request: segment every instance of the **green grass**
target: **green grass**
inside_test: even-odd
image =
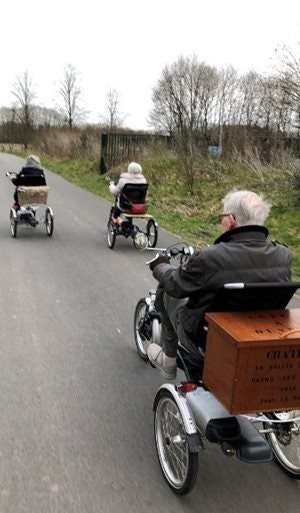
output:
[[[262,168],[258,169],[241,164],[225,164],[216,160],[204,160],[199,162],[195,174],[195,180],[193,194],[189,190],[184,179],[184,174],[180,168],[177,159],[162,152],[145,158],[141,160],[145,175],[149,181],[148,210],[157,220],[159,225],[178,235],[184,240],[191,244],[201,245],[211,243],[219,234],[217,216],[222,210],[221,198],[228,192],[234,188],[241,189],[248,189],[263,193],[272,205],[271,213],[267,223],[271,239],[280,241],[288,245],[294,256],[293,269],[293,279],[300,279],[300,190],[294,189],[291,184],[289,175],[283,170],[271,168]],[[100,176],[98,170],[98,162],[75,159],[60,160],[44,156],[43,165],[72,182],[108,200],[113,200],[108,190],[108,179],[117,179],[122,168],[120,167],[110,171],[109,176]]]

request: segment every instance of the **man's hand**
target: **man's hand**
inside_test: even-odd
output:
[[[152,272],[156,266],[162,263],[169,263],[169,257],[160,255],[161,256],[159,256],[150,262],[149,266],[151,270]]]

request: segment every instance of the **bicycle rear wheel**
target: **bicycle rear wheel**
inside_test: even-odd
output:
[[[300,410],[292,410],[294,411],[267,413],[266,416],[275,420],[285,420],[290,422],[274,423],[273,426],[274,432],[265,434],[272,448],[274,457],[277,464],[291,477],[296,479],[300,479],[300,421],[293,421],[296,417],[300,418]],[[264,427],[266,428],[270,427],[268,423],[264,423]]]
[[[189,492],[194,486],[197,478],[198,470],[198,454],[190,450],[182,416],[174,399],[168,391],[163,391],[155,405],[154,416],[154,428],[156,448],[159,461],[162,472],[168,484],[175,493],[183,495]]]
[[[53,215],[50,209],[48,208],[47,207],[45,214],[45,218],[46,232],[49,237],[50,237],[53,235],[54,225],[54,220]]]
[[[150,219],[147,224],[146,230],[147,232],[148,241],[148,245],[150,248],[154,248],[156,245],[158,236],[158,232],[156,224],[154,220],[152,219]]]
[[[111,218],[108,223],[107,230],[107,243],[109,248],[112,249],[113,249],[115,244],[116,238],[116,228]]]
[[[10,228],[12,237],[15,238],[17,237],[18,224],[17,217],[14,210],[12,208],[10,211]]]

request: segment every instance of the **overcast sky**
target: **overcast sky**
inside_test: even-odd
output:
[[[125,124],[132,128],[146,129],[151,102],[152,89],[156,84],[165,65],[174,62],[180,56],[197,56],[199,60],[218,67],[224,67],[230,64],[243,73],[252,69],[262,72],[267,71],[271,64],[276,48],[286,44],[300,54],[300,0],[215,0],[211,2],[204,0],[83,0],[3,0],[0,11],[0,46],[1,54],[0,106],[10,106],[12,102],[11,90],[16,78],[27,70],[32,78],[37,94],[36,102],[47,107],[54,107],[58,100],[57,93],[65,65],[71,64],[80,72],[83,107],[90,112],[88,120],[98,122],[101,114],[105,114],[106,96],[109,89],[116,89],[119,94],[121,109],[126,116]]]

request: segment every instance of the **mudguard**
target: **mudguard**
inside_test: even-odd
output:
[[[190,451],[193,452],[199,452],[202,447],[203,449],[203,444],[197,428],[193,413],[184,395],[177,391],[174,385],[166,383],[162,385],[157,392],[154,400],[153,407],[154,411],[161,395],[165,390],[169,392],[172,396],[179,410],[182,417]]]

